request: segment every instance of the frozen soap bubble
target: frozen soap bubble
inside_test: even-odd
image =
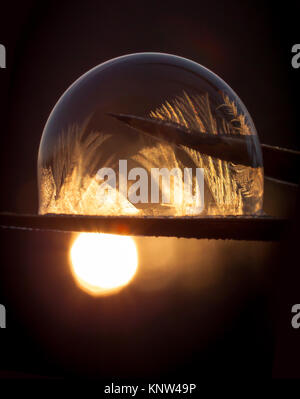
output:
[[[259,214],[262,210],[263,190],[263,173],[261,149],[254,124],[247,110],[237,95],[226,83],[213,73],[195,62],[177,56],[155,53],[142,53],[123,56],[101,64],[80,77],[60,98],[47,121],[40,144],[38,162],[39,196],[39,213],[79,214],[86,215],[150,215],[154,216],[223,215]]]

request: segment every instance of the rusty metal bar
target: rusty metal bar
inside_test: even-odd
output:
[[[284,182],[295,184],[299,184],[300,180],[299,172],[300,158],[300,152],[288,149],[262,144],[262,149],[264,164],[264,172],[265,176]]]
[[[157,236],[185,238],[210,239],[226,239],[260,241],[276,241],[283,238],[289,226],[289,221],[285,219],[265,216],[224,216],[196,217],[152,217],[110,216],[56,215],[22,215],[10,213],[0,213],[0,225],[2,228],[69,232],[97,232],[126,235],[143,236]]]
[[[254,159],[250,159],[248,151],[251,144],[251,140],[257,140],[257,136],[252,135],[250,136],[244,135],[218,134],[218,135],[207,132],[204,133],[199,131],[189,129],[171,122],[164,121],[124,114],[116,114],[110,113],[109,115],[119,120],[134,129],[144,134],[149,135],[153,138],[174,144],[179,147],[183,145],[187,147],[198,151],[203,154],[209,155],[227,161],[231,161],[235,163],[253,167],[262,167],[262,159],[258,157],[254,157]]]
[[[257,136],[221,134],[216,135],[209,132],[204,133],[199,131],[190,130],[174,123],[131,115],[110,113],[109,115],[121,121],[134,129],[158,139],[180,146],[183,145],[203,153],[226,161],[230,161],[247,166],[257,167],[264,166],[264,176],[284,183],[299,184],[300,179],[299,176],[300,152],[298,151],[263,144],[261,145],[263,162],[256,155],[253,165],[249,158],[248,149],[249,140],[256,140]]]

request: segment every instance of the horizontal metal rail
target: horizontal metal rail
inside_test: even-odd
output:
[[[0,224],[1,228],[36,230],[71,232],[97,232],[115,234],[139,236],[157,236],[185,238],[210,239],[226,239],[260,241],[276,241],[282,239],[289,227],[290,221],[286,219],[263,216],[220,216],[198,217],[159,217],[113,216],[94,216],[72,215],[31,215],[7,213],[0,213]]]

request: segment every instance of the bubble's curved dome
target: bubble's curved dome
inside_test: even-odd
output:
[[[246,108],[234,91],[220,78],[199,64],[177,56],[157,53],[141,53],[119,57],[97,66],[78,79],[62,96],[54,108],[45,126],[40,145],[38,161],[39,199],[39,213],[60,213],[104,215],[170,215],[175,216],[198,215],[229,215],[256,214],[262,211],[263,187],[263,174],[261,150],[254,124]],[[201,139],[200,145],[189,145],[190,141]],[[131,119],[137,126],[130,126],[128,115]],[[160,135],[162,129],[167,129],[167,135]],[[154,132],[147,132],[149,125]],[[159,139],[153,136],[159,131]]]

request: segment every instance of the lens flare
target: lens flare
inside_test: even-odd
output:
[[[70,250],[71,268],[73,274],[79,286],[91,295],[108,295],[117,292],[131,281],[137,271],[138,263],[138,258],[136,245],[132,237],[95,233],[81,233],[76,238]]]

